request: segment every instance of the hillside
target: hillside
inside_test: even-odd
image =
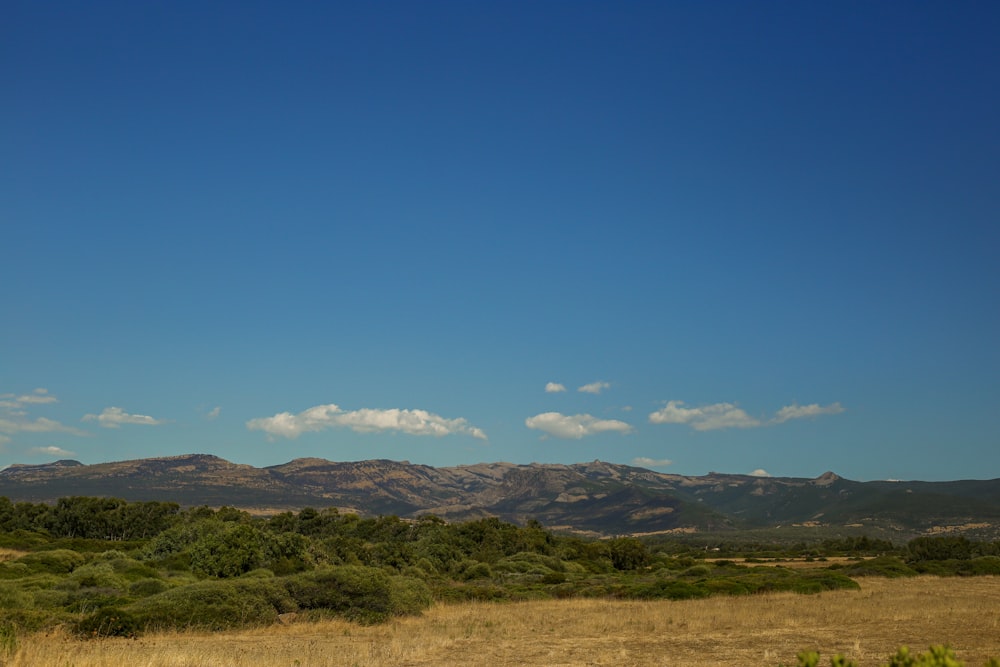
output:
[[[716,473],[700,476],[683,476],[599,461],[569,465],[492,463],[440,468],[386,460],[339,462],[310,458],[264,468],[232,463],[214,456],[196,454],[88,465],[67,460],[41,465],[13,465],[0,472],[0,494],[13,501],[52,502],[63,496],[110,496],[133,500],[169,500],[185,505],[232,506],[259,512],[272,512],[307,507],[335,507],[365,515],[396,515],[407,518],[429,513],[454,521],[493,515],[522,525],[533,518],[549,528],[599,535],[721,531],[795,525],[849,527],[909,535],[959,531],[986,538],[1000,534],[1000,479],[941,482],[855,482],[828,472],[814,479],[757,477]]]

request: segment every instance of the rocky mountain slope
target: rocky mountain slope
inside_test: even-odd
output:
[[[407,518],[430,513],[454,521],[494,515],[520,524],[534,518],[549,528],[603,535],[708,531],[790,525],[876,527],[914,534],[973,528],[984,534],[1000,534],[1000,479],[947,482],[854,482],[828,472],[814,479],[757,477],[715,473],[702,476],[682,476],[598,461],[568,465],[492,463],[442,468],[385,460],[339,462],[310,458],[264,468],[231,463],[215,456],[196,454],[88,465],[66,460],[42,465],[12,465],[0,472],[0,495],[14,501],[51,502],[60,497],[77,495],[121,497],[130,500],[170,500],[185,505],[232,506],[259,512],[335,507],[365,515],[392,514]]]

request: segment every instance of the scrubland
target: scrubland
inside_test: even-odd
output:
[[[794,664],[797,652],[809,648],[827,655],[842,653],[863,667],[884,664],[899,645],[923,649],[932,644],[949,644],[968,667],[983,665],[990,656],[1000,656],[1000,577],[943,578],[923,576],[892,579],[862,577],[860,590],[834,590],[811,595],[775,593],[682,600],[634,600],[580,599],[436,604],[421,615],[395,618],[386,623],[366,626],[342,620],[299,622],[226,632],[176,632],[144,635],[137,639],[115,638],[84,640],[58,629],[21,638],[5,664],[18,667],[56,666],[89,667],[253,667],[264,665],[334,666],[515,665],[662,665],[754,667]]]

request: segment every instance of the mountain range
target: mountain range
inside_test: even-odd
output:
[[[829,471],[815,478],[760,477],[712,472],[702,476],[668,474],[631,466],[597,461],[573,464],[537,464],[487,463],[441,468],[388,460],[337,462],[315,458],[296,459],[282,465],[260,468],[230,462],[211,455],[195,454],[86,465],[69,459],[38,465],[14,464],[0,471],[0,494],[15,502],[51,502],[65,496],[111,496],[133,501],[173,501],[185,506],[230,506],[262,514],[312,507],[332,507],[362,515],[396,515],[406,519],[430,513],[453,522],[492,516],[522,524],[534,518],[549,529],[599,536],[701,533],[796,526],[806,528],[834,527],[895,536],[958,533],[986,539],[1000,538],[1000,479],[939,482],[849,481]]]

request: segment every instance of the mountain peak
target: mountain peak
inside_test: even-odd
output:
[[[843,479],[839,476],[831,471],[827,471],[813,480],[813,483],[818,486],[827,486]]]

